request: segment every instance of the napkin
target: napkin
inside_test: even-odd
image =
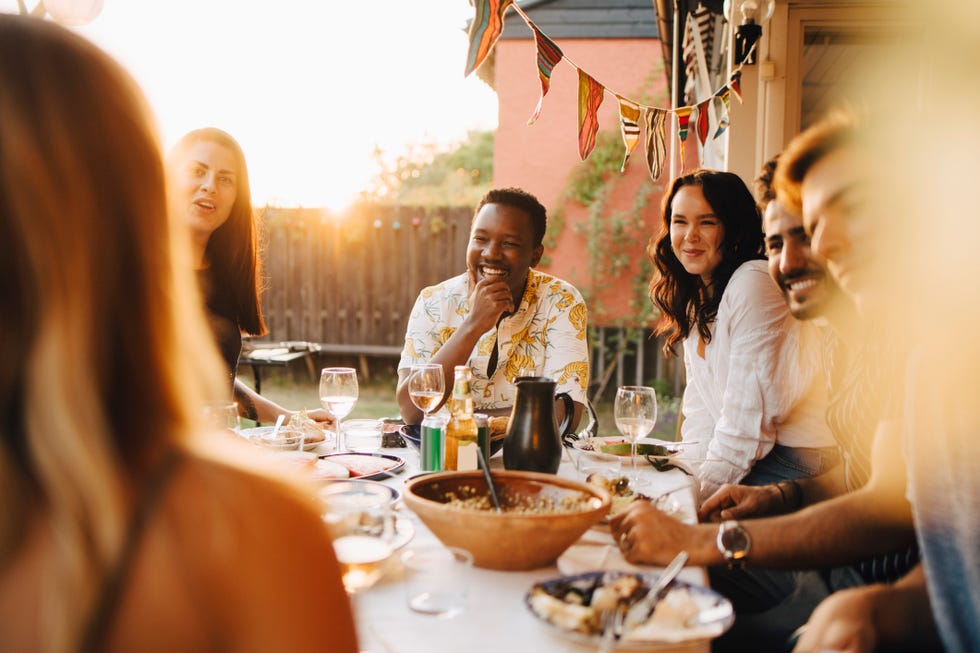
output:
[[[577,542],[567,549],[557,560],[557,565],[560,572],[565,575],[573,575],[596,570],[605,571],[650,572],[653,568],[633,565],[625,559],[608,530],[590,529]]]

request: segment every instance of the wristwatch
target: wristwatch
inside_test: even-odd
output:
[[[746,529],[741,526],[738,521],[728,520],[720,523],[716,541],[718,550],[722,553],[730,569],[744,567],[751,545],[751,537]]]

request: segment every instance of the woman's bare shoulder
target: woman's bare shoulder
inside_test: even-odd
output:
[[[222,605],[214,616],[221,631],[236,639],[236,650],[247,640],[247,647],[265,651],[283,645],[283,636],[291,640],[290,650],[315,650],[315,642],[322,644],[322,633],[314,624],[322,623],[326,612],[342,643],[338,650],[356,650],[353,622],[329,535],[320,517],[308,488],[290,483],[256,467],[237,464],[191,453],[174,484],[168,507],[175,537],[181,541],[188,566],[201,580],[202,598]]]

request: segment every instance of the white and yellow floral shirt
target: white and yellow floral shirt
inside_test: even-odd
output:
[[[468,361],[473,373],[472,392],[477,409],[507,408],[513,405],[516,392],[514,378],[533,370],[533,375],[550,377],[557,382],[556,392],[567,392],[573,400],[585,405],[590,370],[587,342],[587,308],[578,290],[566,281],[531,269],[520,306],[515,314],[504,318],[497,327],[481,336]],[[463,322],[470,310],[468,274],[464,273],[421,291],[410,316],[398,371],[410,368],[412,364],[428,362]],[[499,342],[498,363],[492,377],[488,378],[487,369],[495,342]]]

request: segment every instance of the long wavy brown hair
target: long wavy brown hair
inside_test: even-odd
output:
[[[5,249],[0,261],[0,543],[0,569],[8,570],[25,547],[24,533],[50,532],[52,566],[41,580],[41,650],[77,650],[77,638],[101,582],[118,555],[134,493],[162,455],[198,428],[201,397],[221,395],[221,366],[201,310],[192,273],[185,226],[168,220],[162,154],[146,100],[126,71],[90,42],[46,20],[0,14],[0,241]]]
[[[706,344],[711,338],[710,326],[714,320],[727,283],[736,269],[746,261],[764,258],[764,237],[761,217],[751,193],[739,176],[729,172],[701,169],[674,179],[662,203],[663,222],[660,231],[648,244],[647,253],[657,269],[649,284],[649,296],[663,315],[655,330],[657,335],[665,335],[664,353],[676,356],[676,347],[695,327]],[[674,253],[669,240],[673,198],[684,186],[700,186],[706,200],[723,225],[722,261],[712,273],[711,292],[698,275],[688,273]]]

